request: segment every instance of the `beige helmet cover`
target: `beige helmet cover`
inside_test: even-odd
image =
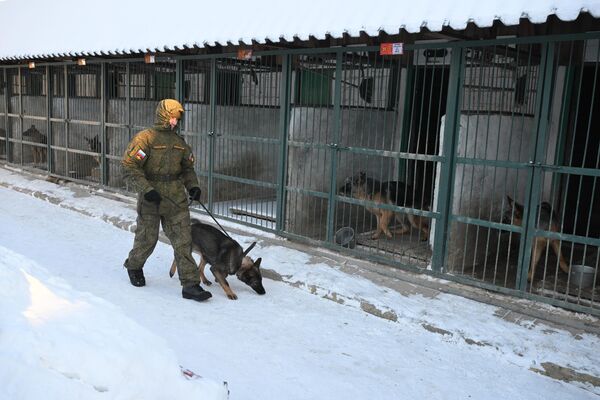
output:
[[[177,100],[171,99],[165,99],[160,101],[156,109],[155,118],[155,124],[165,128],[170,128],[170,119],[174,117],[179,120],[182,118],[184,111],[183,107]]]

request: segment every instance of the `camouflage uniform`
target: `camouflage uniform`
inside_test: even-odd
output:
[[[169,118],[183,115],[183,109],[178,101],[168,99],[160,102],[156,110],[154,127],[140,132],[131,140],[122,160],[126,179],[138,194],[137,209],[137,225],[133,247],[124,265],[128,270],[141,270],[145,262],[153,251],[158,239],[160,222],[173,247],[177,268],[182,286],[200,284],[196,265],[191,253],[192,249],[190,217],[185,189],[189,190],[194,187],[198,187],[198,182],[194,167],[194,157],[190,148],[183,139],[169,125]],[[144,195],[154,189],[159,193],[162,199],[159,204],[145,200]]]

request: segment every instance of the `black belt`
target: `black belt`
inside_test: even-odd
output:
[[[168,182],[178,180],[180,177],[180,175],[170,174],[163,175],[159,175],[147,174],[146,179],[151,181]]]

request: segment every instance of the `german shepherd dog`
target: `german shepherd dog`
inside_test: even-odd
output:
[[[250,286],[255,292],[261,295],[266,293],[262,283],[262,276],[260,271],[261,257],[255,261],[247,255],[256,244],[256,241],[244,251],[238,242],[222,233],[219,229],[192,218],[191,228],[193,249],[201,254],[201,259],[199,265],[199,271],[201,282],[208,286],[212,284],[205,276],[204,269],[207,263],[211,265],[210,270],[227,295],[229,299],[236,300],[237,296],[231,289],[226,279],[227,275],[236,275],[238,279]],[[174,276],[176,269],[176,264],[174,260],[170,269],[170,277]]]
[[[91,151],[99,154],[100,155],[94,156],[94,159],[97,163],[99,166],[101,163],[101,158],[100,154],[102,151],[102,144],[100,138],[98,134],[97,134],[91,138],[84,137],[84,138],[87,142],[88,146]],[[109,144],[108,139],[107,137],[107,144]]]
[[[395,205],[405,207],[413,207],[414,203],[421,205],[422,201],[415,201],[416,197],[413,194],[413,190],[411,186],[399,181],[391,181],[381,182],[376,179],[368,177],[365,172],[359,172],[356,176],[346,178],[343,186],[339,188],[339,195],[348,196],[361,200],[366,200],[381,204]],[[390,222],[395,218],[403,227],[398,230],[393,233],[404,234],[410,232],[410,226],[412,226],[421,232],[421,240],[427,240],[429,236],[429,227],[428,218],[419,216],[412,214],[407,214],[407,218],[410,224],[407,226],[402,218],[390,210],[371,207],[365,207],[368,211],[375,215],[377,222],[377,231],[372,235],[372,239],[379,239],[382,232],[389,238],[393,237],[389,227]],[[427,200],[424,205],[427,210],[429,207]]]
[[[533,252],[528,275],[528,281],[532,281],[535,274],[535,268],[541,257],[549,242],[559,261],[560,268],[565,272],[569,274],[569,266],[562,255],[559,240],[540,237],[536,237],[532,251]],[[546,231],[559,232],[559,224],[557,215],[554,213],[550,204],[543,201],[541,205],[538,209],[539,228]],[[519,226],[522,226],[524,211],[523,205],[513,200],[510,196],[506,196],[509,208],[505,212],[503,218],[503,223],[507,223]]]
[[[34,143],[47,144],[47,137],[36,129],[35,125],[31,125],[31,127],[23,132],[23,138]],[[46,149],[44,146],[40,146],[30,145],[32,157],[32,161],[35,165],[43,163],[46,161]]]

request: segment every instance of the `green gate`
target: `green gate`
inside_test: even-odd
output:
[[[566,38],[557,41],[505,40],[461,47],[461,81],[457,99],[459,109],[455,136],[448,219],[448,240],[445,244],[445,271],[459,279],[480,282],[482,286],[533,297],[578,310],[596,308],[596,285],[600,228],[596,215],[597,207],[600,142],[591,133],[600,123],[593,110],[600,109],[597,96],[598,40],[585,36],[578,40]]]

